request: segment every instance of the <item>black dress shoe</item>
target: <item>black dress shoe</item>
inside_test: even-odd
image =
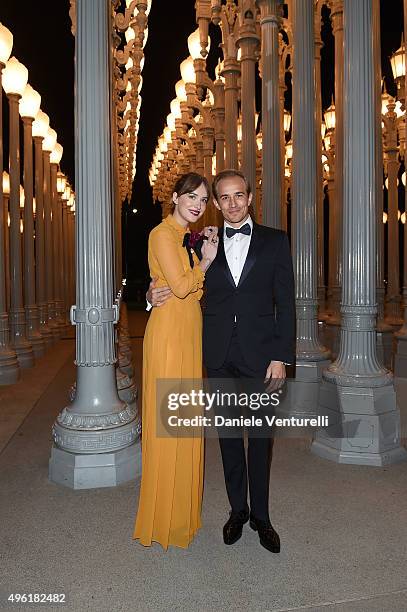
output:
[[[272,526],[270,521],[264,521],[256,519],[253,515],[250,515],[250,526],[253,530],[258,532],[261,545],[268,550],[273,553],[280,553],[280,539],[278,534]]]
[[[223,529],[223,537],[225,545],[232,545],[241,538],[243,526],[249,519],[250,514],[248,510],[235,513],[231,512],[230,518],[224,526]]]

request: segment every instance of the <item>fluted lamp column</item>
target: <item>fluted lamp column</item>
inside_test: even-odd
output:
[[[2,182],[3,194],[3,204],[4,226],[5,234],[4,232],[5,260],[5,276],[6,298],[6,308],[9,313],[10,307],[10,215],[9,210],[10,188],[10,179],[9,174],[5,171],[3,171],[3,178]]]
[[[27,338],[33,348],[35,357],[42,357],[45,351],[45,343],[40,331],[40,319],[36,296],[36,274],[34,240],[34,221],[33,198],[34,185],[33,180],[33,149],[32,126],[34,120],[40,109],[41,97],[28,83],[19,104],[19,110],[23,122],[24,136],[24,235],[24,298],[27,328]]]
[[[384,238],[383,205],[384,196],[383,183],[383,149],[382,108],[382,76],[381,53],[381,38],[380,7],[379,3],[374,3],[373,10],[374,59],[375,106],[375,112],[376,146],[375,150],[376,168],[376,180],[377,184],[376,191],[377,202],[376,213],[377,222],[376,223],[377,243],[376,290],[378,311],[376,321],[378,358],[386,367],[391,368],[393,345],[393,328],[384,321],[384,302],[385,296],[384,273]]]
[[[334,211],[333,215],[334,223],[334,231],[336,236],[342,234],[344,157],[343,148],[343,132],[344,128],[343,109],[344,96],[343,89],[344,57],[343,0],[330,0],[332,26],[335,42],[335,156],[334,160],[335,172],[335,197],[333,202]],[[340,241],[335,240],[332,246],[332,272],[329,293],[329,318],[325,324],[333,326],[331,333],[334,338],[334,354],[336,354],[337,345],[339,341],[340,307],[342,280],[342,245]]]
[[[239,20],[238,37],[236,43],[239,47],[241,51],[240,67],[241,69],[241,105],[242,127],[242,170],[246,177],[250,183],[253,195],[252,206],[256,215],[256,137],[255,112],[256,114],[255,101],[255,86],[257,51],[260,40],[256,30],[256,8],[255,1],[251,0],[243,5],[239,15]],[[280,202],[280,196],[277,201]]]
[[[225,80],[224,90],[225,92],[225,167],[229,169],[238,169],[238,149],[237,130],[238,108],[238,79],[240,75],[240,67],[237,57],[237,49],[236,42],[239,24],[238,19],[238,8],[234,1],[228,1],[227,6],[222,6],[221,0],[211,0],[212,12],[212,21],[217,24],[221,23],[222,35],[222,47],[224,58],[220,74]]]
[[[76,266],[75,253],[75,211],[74,196],[71,197],[71,189],[68,184],[65,191],[67,198],[67,219],[68,241],[68,254],[69,264],[67,278],[68,276],[68,306],[69,310],[75,302],[75,270]]]
[[[28,78],[28,70],[13,56],[8,62],[3,72],[3,87],[8,97],[10,114],[9,119],[10,196],[10,311],[9,315],[10,323],[10,337],[11,343],[16,352],[20,368],[28,368],[34,366],[34,355],[32,347],[27,338],[27,331],[23,299],[23,274],[20,223],[20,154],[19,131],[19,101],[24,91]]]
[[[224,169],[225,165],[225,103],[224,80],[221,76],[218,68],[215,73],[217,77],[214,83],[214,105],[213,110],[215,125],[215,139],[216,161],[216,173],[218,173]],[[217,217],[218,211],[215,208]]]
[[[280,13],[282,4],[281,0],[256,0],[260,10],[261,38],[262,77],[262,213],[262,221],[264,225],[281,229],[281,200],[283,172],[282,145],[282,140],[280,108],[280,101],[279,50],[279,31],[281,18]]]
[[[60,331],[56,316],[54,277],[54,267],[55,263],[53,257],[54,244],[53,239],[54,225],[52,219],[52,190],[50,157],[57,140],[57,134],[50,126],[42,144],[43,155],[44,203],[44,235],[45,239],[44,243],[45,261],[45,281],[48,319],[48,325],[52,333],[53,341],[59,340],[60,335]]]
[[[69,311],[70,307],[68,293],[69,258],[68,233],[67,207],[66,188],[67,180],[65,175],[61,172],[59,172],[57,178],[57,189],[61,206],[60,241],[62,251],[61,256],[61,262],[62,262],[60,278],[61,286],[61,294],[63,302],[63,307],[62,320],[64,327],[64,331],[66,334],[70,326],[69,315]]]
[[[316,191],[316,151],[314,65],[314,0],[293,0],[293,44],[294,48],[293,73],[292,150],[292,236],[294,269],[296,282],[297,340],[295,391],[293,407],[297,412],[309,410],[307,403],[314,411],[317,401],[317,383],[321,378],[322,371],[329,363],[330,352],[321,344],[318,336],[317,303],[317,247],[316,232],[317,214]],[[307,396],[309,401],[303,401]]]
[[[43,161],[42,145],[49,128],[49,117],[40,109],[32,125],[32,132],[34,144],[35,168],[35,195],[36,203],[35,226],[35,254],[36,276],[36,297],[38,306],[40,322],[40,333],[44,340],[46,349],[52,345],[53,341],[53,335],[48,323],[48,308],[46,288],[45,249],[44,197],[44,184]]]
[[[6,252],[5,237],[8,230],[7,225],[7,215],[4,210],[3,195],[3,150],[2,105],[2,72],[11,54],[13,39],[12,33],[4,26],[0,23],[0,385],[15,383],[19,377],[19,367],[15,350],[10,343],[10,338],[9,319],[7,309],[6,282],[6,269],[8,269],[8,263],[6,259]]]
[[[377,196],[375,140],[375,104],[366,104],[366,100],[375,100],[373,13],[373,4],[380,0],[345,0],[344,5],[344,180],[344,200],[342,242],[343,283],[341,309],[341,337],[338,357],[324,373],[320,390],[319,405],[321,413],[327,415],[332,428],[317,434],[312,446],[313,453],[337,462],[380,466],[407,458],[407,451],[400,446],[400,416],[397,406],[392,374],[377,359],[375,319],[377,314],[376,293],[376,216]]]
[[[400,314],[400,295],[399,250],[398,187],[398,174],[400,166],[397,127],[398,120],[396,110],[396,100],[390,96],[386,96],[383,110],[387,111],[383,117],[385,128],[385,154],[387,175],[388,209],[387,225],[388,227],[387,255],[388,265],[388,277],[387,292],[385,302],[385,322],[398,328],[402,325],[402,320]]]
[[[65,330],[65,323],[63,315],[62,282],[61,276],[63,269],[63,248],[61,244],[62,235],[61,224],[62,215],[61,202],[58,190],[58,171],[63,152],[63,147],[57,141],[50,155],[51,197],[52,223],[52,235],[53,279],[56,323],[61,336]]]
[[[321,35],[321,12],[323,0],[317,0],[315,9],[314,21],[315,25],[314,38],[315,64],[316,113],[315,127],[317,152],[316,156],[317,180],[316,194],[317,198],[317,255],[318,277],[318,315],[319,321],[323,321],[327,318],[326,309],[326,296],[325,277],[324,254],[324,200],[323,177],[322,154],[322,135],[321,131],[322,119],[322,98],[321,75],[321,50],[323,46]]]
[[[111,85],[109,76],[110,56],[110,25],[111,5],[110,0],[76,0],[76,15],[75,117],[76,125],[76,246],[77,252],[76,271],[77,283],[76,305],[72,307],[71,318],[76,327],[76,358],[77,374],[75,400],[59,414],[53,428],[54,445],[51,452],[49,476],[52,481],[74,488],[91,488],[116,485],[135,477],[140,468],[140,460],[136,416],[134,409],[119,399],[116,384],[114,326],[118,319],[118,309],[114,301],[113,257],[112,238],[113,222],[112,218],[110,100]]]

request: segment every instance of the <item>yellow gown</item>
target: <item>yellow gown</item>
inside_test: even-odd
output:
[[[158,542],[166,549],[171,545],[187,548],[201,524],[201,512],[203,485],[203,441],[202,430],[194,437],[156,437],[156,379],[200,379],[202,375],[202,316],[199,301],[202,295],[204,276],[194,253],[194,266],[191,270],[187,251],[182,245],[184,235],[187,229],[179,225],[173,216],[169,215],[149,233],[148,258],[151,278],[158,278],[157,286],[169,286],[174,294],[164,305],[152,309],[145,333],[143,347],[142,408],[142,475],[139,504],[133,537],[148,547],[153,541]]]

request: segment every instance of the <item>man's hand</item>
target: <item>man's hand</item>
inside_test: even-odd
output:
[[[151,280],[148,290],[146,294],[146,300],[155,307],[163,305],[173,294],[171,290],[168,286],[156,288],[156,284],[159,278],[156,277]]]
[[[265,378],[264,383],[269,382],[268,386],[267,386],[265,391],[268,393],[274,392],[283,386],[286,376],[286,371],[284,363],[280,361],[276,361],[272,360],[269,365],[267,369]]]

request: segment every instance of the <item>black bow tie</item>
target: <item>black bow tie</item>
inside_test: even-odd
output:
[[[237,229],[230,227],[226,227],[226,236],[229,238],[233,237],[236,233],[241,233],[246,235],[250,235],[251,233],[251,228],[249,224],[250,223],[245,223],[242,227]]]

